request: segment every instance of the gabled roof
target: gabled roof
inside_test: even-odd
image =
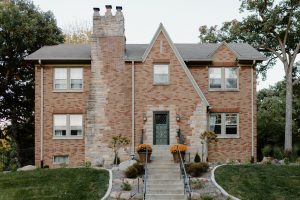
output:
[[[164,35],[168,42],[176,57],[180,63],[183,70],[187,76],[187,77],[191,83],[196,92],[202,101],[206,106],[209,106],[209,104],[203,93],[196,82],[190,71],[186,65],[179,52],[174,44],[171,39],[169,35],[164,27],[162,23],[161,22],[157,30],[148,47],[142,57],[142,61],[144,62],[161,32]]]
[[[91,60],[91,56],[90,45],[72,44],[61,44],[59,45],[49,46],[45,46],[33,53],[26,57],[26,60],[86,60]],[[212,54],[224,43],[207,43],[203,44],[197,43],[174,43],[183,60],[186,61],[212,61]],[[259,52],[250,45],[246,43],[225,43],[231,50],[235,52],[238,60],[253,60],[262,61],[267,58]],[[132,61],[141,61],[144,54],[149,46],[149,44],[126,44],[125,60]]]

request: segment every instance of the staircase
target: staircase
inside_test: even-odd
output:
[[[147,181],[146,200],[182,200],[186,199],[184,192],[184,186],[183,181],[180,177],[180,168],[179,164],[174,164],[172,155],[169,150],[169,145],[155,145],[152,152],[151,163],[148,163],[148,176]]]

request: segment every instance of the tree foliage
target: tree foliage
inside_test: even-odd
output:
[[[92,28],[90,24],[86,22],[77,22],[70,25],[63,29],[64,35],[65,43],[74,44],[89,44],[91,40],[92,32]]]
[[[12,1],[0,2],[0,79],[1,83],[0,88],[0,119],[9,121],[10,124],[5,131],[14,139],[17,141],[19,152],[20,154],[20,149],[24,148],[33,147],[34,131],[34,80],[34,64],[23,61],[25,57],[45,45],[51,45],[63,42],[63,36],[61,30],[57,27],[55,19],[51,11],[42,12],[31,2],[24,0],[10,0]],[[32,156],[33,148],[30,153]]]
[[[215,27],[208,28],[204,26],[200,27],[200,38],[202,42],[216,42],[220,41],[235,42],[248,42],[256,48],[264,53],[269,58],[267,62],[263,64],[258,68],[258,72],[265,74],[266,70],[275,64],[277,60],[280,60],[285,70],[286,95],[285,118],[285,151],[292,151],[292,105],[293,85],[296,85],[300,80],[299,72],[297,74],[297,67],[300,63],[295,63],[296,58],[300,51],[300,25],[299,21],[300,17],[300,0],[282,0],[278,1],[272,0],[259,0],[255,1],[251,0],[240,0],[241,4],[240,11],[249,13],[242,21],[234,20],[228,22],[224,22],[222,27],[218,29]]]

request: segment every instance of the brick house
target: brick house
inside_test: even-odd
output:
[[[121,134],[127,136],[132,143],[121,152],[121,159],[127,159],[142,138],[144,143],[155,145],[169,145],[177,143],[177,133],[183,135],[192,157],[202,150],[199,134],[210,129],[218,134],[219,142],[208,147],[209,161],[223,161],[229,159],[249,160],[256,157],[256,76],[255,65],[266,58],[248,44],[242,43],[194,44],[174,44],[161,23],[149,44],[126,44],[126,39],[124,33],[124,19],[121,7],[117,7],[115,16],[111,11],[111,6],[108,6],[104,16],[100,16],[100,9],[94,7],[92,40],[90,45],[73,45],[65,44],[43,47],[27,57],[26,60],[35,61],[35,165],[46,164],[52,166],[64,162],[72,166],[77,165],[84,161],[90,161],[94,164],[100,160],[104,160],[106,164],[111,164],[113,159],[112,152],[107,146],[113,135]]]

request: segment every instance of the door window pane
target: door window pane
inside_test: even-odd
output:
[[[221,82],[222,78],[220,77],[222,77],[221,68],[210,68],[209,71],[209,87],[212,88],[221,88],[222,86]]]

